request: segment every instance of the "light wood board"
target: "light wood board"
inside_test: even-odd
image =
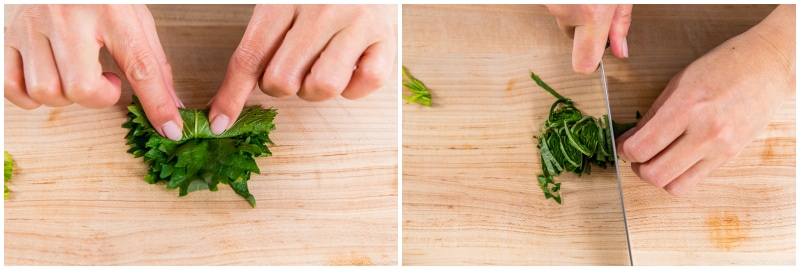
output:
[[[534,137],[555,99],[529,79],[532,70],[563,95],[572,98],[583,112],[600,117],[606,111],[598,71],[591,75],[574,74],[571,67],[572,40],[560,32],[552,15],[542,6],[403,5],[403,64],[433,92],[433,108],[403,103],[402,171],[403,187],[403,265],[627,265],[629,261],[615,170],[594,168],[590,176],[561,175],[563,206],[544,198],[535,177],[542,170]],[[740,264],[795,265],[795,98],[782,105],[766,129],[736,157],[704,179],[696,189],[685,197],[675,198],[643,182],[623,163],[621,171],[634,265],[719,265]],[[630,59],[615,59],[608,51],[604,58],[613,115],[617,122],[632,122],[636,111],[646,112],[672,76],[705,52],[761,21],[775,6],[686,6],[636,5],[633,10],[633,23],[628,36]]]
[[[62,108],[40,108],[30,111],[22,110],[6,100],[4,106],[4,147],[17,163],[9,186],[13,191],[4,206],[4,256],[6,265],[369,265],[397,265],[398,227],[398,140],[397,79],[393,76],[386,86],[366,98],[352,101],[339,97],[322,103],[309,103],[294,97],[276,99],[257,92],[248,100],[248,105],[260,104],[278,109],[275,132],[269,134],[275,143],[271,149],[274,156],[256,159],[263,174],[252,176],[248,186],[258,202],[255,209],[225,185],[216,192],[196,192],[178,198],[178,190],[167,190],[165,185],[148,185],[143,179],[147,165],[126,152],[124,123],[132,92],[125,82],[122,98],[114,107],[94,111],[74,105]],[[212,5],[170,6],[150,6],[156,21],[161,41],[174,72],[175,89],[187,108],[202,108],[220,86],[231,54],[238,44],[250,18],[253,6]],[[106,53],[101,59],[107,71],[119,71]],[[7,20],[11,7],[5,5]]]

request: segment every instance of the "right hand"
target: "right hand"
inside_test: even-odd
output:
[[[146,6],[142,5],[20,5],[15,10],[5,32],[5,76],[4,93],[7,100],[24,109],[33,109],[42,105],[54,107],[66,106],[74,103],[91,108],[102,108],[111,106],[118,101],[121,93],[121,80],[118,75],[103,71],[99,59],[99,49],[105,46],[118,65],[139,98],[150,122],[161,135],[177,141],[182,137],[182,120],[176,107],[184,107],[174,92],[171,69],[157,35],[153,18]]]
[[[610,46],[613,54],[619,58],[628,58],[627,34],[631,21],[632,5],[545,5],[556,18],[559,28],[569,37],[574,39],[572,58],[574,72],[585,74],[590,74],[596,70],[602,57],[607,41],[610,41]]]
[[[323,101],[339,96],[349,99],[357,99],[366,96],[383,86],[390,77],[396,52],[397,40],[391,17],[394,10],[390,5],[257,5],[241,41],[231,58],[225,77],[219,90],[210,103],[211,132],[220,134],[232,126],[239,115],[246,101],[257,85],[265,94],[276,97],[295,95],[307,101]]]

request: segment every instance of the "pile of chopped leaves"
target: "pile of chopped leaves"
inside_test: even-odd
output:
[[[231,127],[220,135],[211,133],[207,110],[194,110],[178,109],[184,122],[182,139],[178,141],[173,141],[160,135],[150,124],[138,99],[135,95],[132,105],[128,107],[130,120],[121,126],[130,130],[125,138],[130,148],[128,152],[137,157],[143,157],[149,168],[144,178],[150,184],[166,182],[168,189],[179,188],[179,196],[184,196],[193,191],[206,190],[217,191],[219,183],[230,185],[235,192],[244,198],[255,208],[256,200],[250,193],[247,184],[252,172],[259,174],[260,170],[253,158],[272,155],[266,145],[272,143],[268,136],[270,131],[276,129],[273,120],[277,113],[275,109],[263,109],[258,106],[245,108]]]
[[[539,130],[540,135],[533,137],[538,140],[537,147],[540,151],[543,174],[536,176],[546,199],[552,198],[561,205],[561,197],[560,193],[561,183],[555,183],[554,178],[564,172],[573,172],[579,176],[585,173],[590,174],[592,164],[604,168],[614,165],[613,149],[610,130],[608,124],[608,116],[606,115],[601,118],[596,118],[592,116],[584,116],[569,98],[562,96],[545,83],[535,74],[531,72],[531,77],[538,85],[558,99],[551,106],[548,118]],[[636,122],[625,124],[618,124],[612,121],[615,138],[635,126]],[[642,118],[637,111],[636,120]]]
[[[407,100],[407,104],[413,102],[424,105],[430,107],[432,97],[428,89],[421,81],[410,75],[405,67],[403,65],[402,69],[402,73],[406,80],[403,84],[413,94],[410,96],[403,96],[403,99]]]
[[[9,182],[12,176],[13,167],[14,163],[9,154],[7,151],[4,151],[5,158],[4,161],[4,183]],[[10,191],[7,185],[4,184],[4,199],[8,199],[8,198]]]

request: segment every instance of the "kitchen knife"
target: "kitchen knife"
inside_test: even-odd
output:
[[[602,81],[602,85],[606,102],[607,112],[607,122],[606,124],[610,130],[613,153],[614,161],[616,172],[619,190],[619,194],[621,203],[623,218],[625,229],[627,246],[629,255],[630,265],[633,266],[633,262],[631,249],[629,232],[628,227],[626,214],[621,182],[619,166],[619,161],[617,153],[616,145],[612,121],[612,117],[609,100],[607,84],[603,61],[601,58],[599,67],[601,75]]]

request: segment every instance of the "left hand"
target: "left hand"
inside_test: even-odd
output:
[[[397,40],[391,17],[392,9],[387,5],[257,5],[241,42],[231,58],[222,86],[212,101],[209,114],[212,132],[219,134],[230,127],[241,111],[256,83],[264,93],[276,97],[296,95],[307,101],[323,101],[339,95],[349,99],[356,99],[366,96],[384,85],[388,79],[393,68],[397,44]]]
[[[4,53],[5,57],[4,96],[11,102],[24,109],[33,109],[41,106],[61,107],[76,103],[87,108],[104,108],[116,104],[121,94],[121,75],[104,71],[98,59],[101,47],[105,47],[113,58],[139,98],[149,121],[161,136],[174,140],[181,140],[183,122],[177,108],[184,107],[174,92],[172,71],[158,37],[153,17],[145,5],[19,5],[15,9],[5,33]]]
[[[617,145],[620,157],[632,163],[632,169],[643,180],[676,196],[684,194],[714,170],[739,153],[769,122],[775,112],[784,101],[795,94],[795,26],[794,5],[780,7],[761,23],[742,34],[727,41],[696,60],[674,77],[638,125],[618,138]]]

